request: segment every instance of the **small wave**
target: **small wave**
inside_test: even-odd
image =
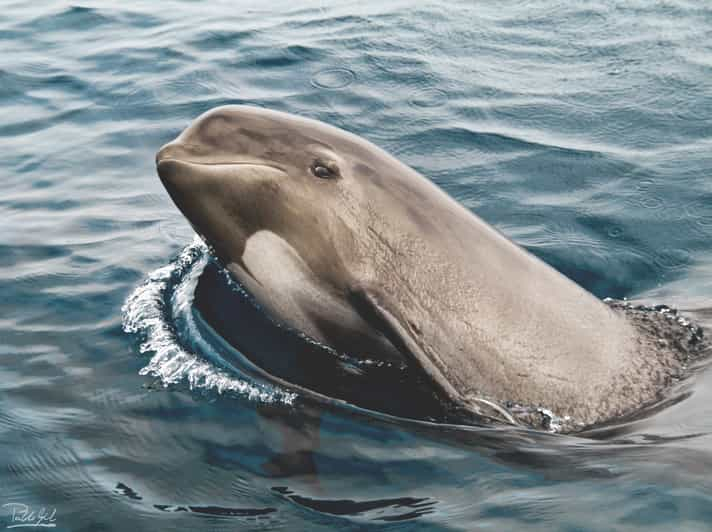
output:
[[[187,384],[191,390],[215,391],[219,394],[232,394],[262,403],[280,403],[291,406],[297,398],[296,394],[278,389],[266,384],[251,382],[228,373],[181,343],[175,320],[190,321],[190,309],[197,280],[208,260],[209,254],[204,243],[197,237],[173,262],[152,272],[146,281],[129,296],[122,309],[124,331],[142,337],[143,341],[139,347],[141,353],[153,353],[149,363],[140,370],[140,374],[157,377],[164,386]],[[191,334],[197,330],[188,324]]]

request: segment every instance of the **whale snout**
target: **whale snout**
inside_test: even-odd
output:
[[[283,166],[274,162],[243,155],[226,153],[208,154],[202,153],[200,144],[185,143],[177,139],[161,147],[155,157],[157,171],[162,183],[173,199],[178,203],[197,201],[199,196],[208,197],[224,196],[229,190],[234,198],[245,194],[250,185],[259,184],[265,185],[283,180],[287,174]]]
[[[176,139],[166,144],[157,151],[155,158],[156,165],[158,166],[163,162],[171,160],[196,163],[208,163],[217,162],[215,156],[210,150],[210,146],[203,146],[199,143],[190,142],[186,142]]]
[[[170,190],[179,174],[180,163],[174,159],[162,159],[157,161],[157,172],[163,184]]]
[[[176,184],[176,180],[180,174],[181,161],[188,159],[185,149],[179,144],[173,141],[160,148],[155,157],[157,172],[164,186],[170,191]]]
[[[177,139],[166,144],[157,151],[155,158],[157,172],[164,185],[169,191],[179,185],[178,181],[183,182],[181,186],[187,186],[190,181],[200,177],[201,166],[214,164],[221,161],[211,155],[206,149],[198,144],[183,142]]]
[[[159,149],[156,154],[155,158],[155,162],[158,167],[162,161],[163,162],[169,159],[177,159],[181,158],[182,154],[180,149],[175,142],[170,142]]]

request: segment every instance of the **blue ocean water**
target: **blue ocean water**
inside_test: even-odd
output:
[[[521,530],[708,529],[712,523],[712,382],[704,370],[683,386],[684,399],[621,433],[596,439],[418,423],[334,404],[307,401],[244,370],[219,364],[221,342],[207,334],[190,310],[195,285],[208,256],[155,177],[154,153],[204,110],[229,102],[259,105],[319,119],[365,137],[411,165],[493,225],[600,297],[628,298],[675,305],[704,326],[712,322],[712,9],[704,2],[445,2],[301,2],[237,3],[139,2],[5,2],[0,17],[0,220],[0,526],[19,525],[24,505],[37,513],[44,507],[58,530],[471,530],[486,528]]]

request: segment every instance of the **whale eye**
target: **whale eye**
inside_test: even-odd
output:
[[[310,169],[313,175],[319,178],[324,179],[331,179],[339,177],[339,171],[338,167],[334,164],[325,162],[320,160],[315,160]]]

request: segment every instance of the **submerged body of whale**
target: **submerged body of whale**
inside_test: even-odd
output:
[[[270,317],[350,358],[410,368],[448,408],[506,422],[531,421],[526,413],[542,407],[570,420],[569,430],[609,421],[657,401],[672,382],[684,375],[685,367],[698,342],[700,333],[693,328],[667,326],[665,315],[610,307],[493,229],[422,176],[367,141],[323,123],[278,112],[242,106],[226,106],[205,113],[157,155],[158,172],[172,199],[230,272]],[[318,378],[318,366],[306,371]]]

